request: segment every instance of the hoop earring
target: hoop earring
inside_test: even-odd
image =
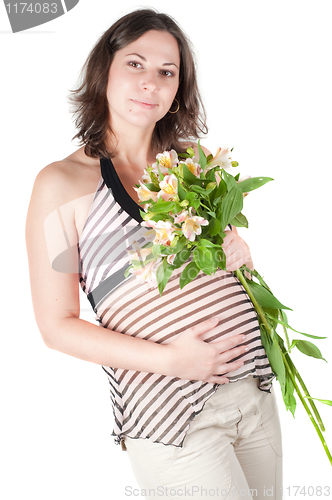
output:
[[[175,97],[174,100],[175,101],[177,102],[177,109],[174,111],[169,110],[169,113],[173,114],[177,113],[180,108],[179,102]]]

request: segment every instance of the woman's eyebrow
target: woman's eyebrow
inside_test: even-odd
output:
[[[142,59],[145,62],[148,60],[143,56],[137,53],[129,53],[131,54],[126,54],[126,58],[128,56],[133,56],[133,55],[138,57]],[[173,65],[175,66],[179,69],[177,65],[174,63],[164,63],[163,66],[169,66]]]

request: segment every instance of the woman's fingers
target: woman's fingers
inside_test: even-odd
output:
[[[243,334],[240,334],[233,336],[226,339],[223,339],[213,343],[212,345],[214,345],[220,353],[223,353],[232,349],[242,343],[246,338],[247,337]],[[243,345],[242,344],[241,348],[245,348],[247,346]]]
[[[251,262],[251,256],[249,248],[245,241],[234,231],[225,231],[226,235],[223,242],[222,247],[226,257],[226,267],[227,271],[234,271],[241,267],[244,264]]]
[[[229,383],[229,379],[225,377],[219,376],[213,375],[215,376],[211,376],[210,379],[207,380],[207,382],[212,383],[216,383],[222,385],[220,384],[225,384]]]
[[[219,321],[219,317],[214,317],[206,320],[194,326],[190,327],[189,331],[190,331],[197,337],[203,334],[216,327]]]
[[[246,346],[240,346],[224,352],[219,354],[219,360],[222,364],[227,363],[234,360],[234,361],[240,356],[244,354],[248,351],[248,347]]]
[[[229,379],[227,378],[227,374],[231,372],[233,372],[239,369],[244,363],[244,361],[240,360],[239,360],[228,363],[225,363],[220,366],[217,373],[212,376],[208,381],[214,383],[228,383]]]
[[[204,321],[194,326],[190,327],[175,339],[174,341],[167,345],[168,350],[171,354],[172,370],[174,366],[174,373],[180,378],[191,380],[201,380],[206,382],[219,383],[228,383],[227,373],[237,370],[244,363],[240,360],[235,360],[244,354],[247,349],[246,345],[240,345],[247,338],[242,334],[215,342],[206,342],[200,338],[200,335],[212,330],[217,326],[220,319],[216,317]]]

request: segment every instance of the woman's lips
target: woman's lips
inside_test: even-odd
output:
[[[155,103],[143,100],[137,100],[131,99],[131,101],[144,109],[153,109],[159,105]]]

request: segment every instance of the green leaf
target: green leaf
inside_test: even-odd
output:
[[[230,222],[231,225],[237,227],[244,227],[248,228],[249,224],[247,219],[241,212],[237,214]]]
[[[184,188],[180,180],[178,178],[178,193],[180,200],[181,201],[185,200],[188,193]]]
[[[198,140],[198,144],[199,158],[199,163],[204,172],[204,170],[207,164],[207,159],[205,154],[200,145],[200,140]]]
[[[274,179],[267,177],[256,177],[248,179],[238,183],[239,187],[240,187],[243,193],[249,192],[258,188],[262,186],[268,182],[273,181]]]
[[[166,285],[169,280],[174,269],[174,267],[167,262],[166,258],[164,258],[163,262],[159,265],[157,271],[156,276],[160,295],[162,295],[162,293]]]
[[[285,389],[283,395],[283,399],[287,410],[290,410],[293,416],[294,417],[295,417],[295,413],[297,402],[296,403],[296,398],[294,396],[294,386],[292,381],[288,373],[289,372],[286,372],[285,383]]]
[[[161,245],[159,244],[154,244],[152,248],[152,253],[155,258],[156,258],[157,256],[158,258],[161,253]]]
[[[160,168],[159,161],[157,158],[157,166],[159,174],[159,180],[162,181],[164,180],[164,176],[161,171]]]
[[[188,158],[192,157],[192,155],[187,153],[178,153],[178,157],[181,158],[187,159]]]
[[[152,167],[148,167],[147,170],[151,179],[151,180],[154,185],[158,190],[158,191],[160,190],[159,181],[159,180],[155,173],[153,172]]]
[[[264,311],[266,318],[270,320],[269,322],[275,330],[278,324],[278,314],[279,310],[277,309],[264,308]]]
[[[297,333],[301,333],[300,334],[313,339],[325,339],[328,337],[322,337],[309,334],[303,333],[304,332],[299,332],[295,330],[291,327],[289,325],[289,328]]]
[[[177,242],[175,246],[174,247],[170,246],[160,246],[160,253],[164,255],[170,255],[175,254],[179,252],[184,248],[188,241],[183,235]]]
[[[139,269],[143,268],[152,260],[154,260],[154,258],[152,254],[149,254],[144,261],[142,260],[131,260],[132,268],[135,269]]]
[[[330,400],[321,399],[309,397],[310,396],[303,396],[306,397],[308,399],[315,400],[327,405],[332,406],[332,401]]]
[[[157,222],[161,220],[164,221],[168,221],[173,222],[173,219],[172,219],[164,214],[162,213],[158,213],[149,218],[149,220],[153,220],[153,221]]]
[[[187,183],[191,186],[192,185],[201,185],[203,181],[194,175],[189,169],[186,164],[182,163],[183,169],[183,177],[186,183]]]
[[[124,275],[125,279],[126,278],[131,274],[130,271],[132,268],[133,270],[133,266],[131,265],[125,270]]]
[[[200,245],[206,247],[210,247],[208,248],[214,247],[219,248],[219,245],[217,245],[209,240],[205,239],[200,239],[199,242]]]
[[[213,259],[216,264],[216,267],[218,267],[221,269],[226,270],[226,258],[225,254],[223,250],[220,246],[215,247],[211,248],[212,256]]]
[[[167,201],[159,202],[158,200],[158,202],[150,207],[149,206],[149,211],[155,214],[166,213],[168,214],[171,211],[175,213],[175,209],[177,205],[175,202],[171,201]]]
[[[272,342],[268,335],[263,327],[261,327],[261,332],[262,342],[264,347],[270,363],[273,371],[277,377],[282,389],[283,394],[285,394],[286,376],[285,367],[283,359],[278,341],[274,338]]]
[[[289,349],[289,352],[291,352],[291,351],[296,345],[298,341],[299,340],[294,339],[296,340],[293,340],[291,345]]]
[[[200,271],[200,270],[197,266],[194,261],[192,261],[185,267],[180,276],[180,287],[181,289],[187,284],[194,280]]]
[[[301,351],[305,355],[313,357],[317,359],[321,359],[325,361],[326,361],[323,357],[320,351],[317,346],[312,343],[308,341],[302,340],[297,340],[295,346],[296,344],[297,349]],[[295,342],[294,340],[293,343]]]
[[[182,266],[184,263],[188,261],[191,255],[192,250],[187,248],[183,248],[180,252],[177,253],[175,258],[174,259],[173,264],[174,268],[178,268]]]
[[[160,190],[159,184],[157,187],[154,183],[146,183],[145,185],[150,191],[159,192]],[[145,200],[144,203],[146,203]]]
[[[214,191],[216,186],[211,187],[208,189],[203,188],[200,186],[196,185],[192,185],[191,188],[192,191],[201,194],[205,199],[209,197],[207,196]]]
[[[208,227],[208,231],[210,235],[210,236],[214,236],[218,234],[221,230],[222,229],[221,224],[221,222],[216,218],[212,218],[209,223]]]
[[[195,193],[191,191],[187,191],[186,196],[186,201],[187,199],[191,207],[192,205],[193,207],[194,202],[197,201],[199,202],[197,193]]]
[[[202,246],[197,246],[193,252],[193,258],[198,268],[202,270],[206,274],[210,275],[215,273],[217,268],[217,264],[210,248]]]
[[[286,309],[291,310],[279,302],[274,295],[261,285],[251,280],[246,280],[248,286],[250,290],[259,304],[264,308],[277,309]]]
[[[195,153],[192,147],[191,147],[187,148],[187,150],[188,156],[192,158],[195,154]]]
[[[226,193],[227,189],[227,186],[224,180],[222,179],[221,178],[218,186],[216,190],[214,191],[213,196],[213,202],[214,206],[215,206],[221,203],[222,196]]]
[[[222,201],[221,208],[221,224],[223,230],[237,214],[242,211],[243,203],[243,196],[241,191],[236,185],[228,192]]]
[[[205,176],[208,181],[212,182],[216,182],[216,174],[215,176],[216,171],[220,171],[220,169],[217,165],[217,167],[212,167],[214,168],[209,169]]]
[[[325,339],[328,337],[322,337],[304,333],[296,330],[289,325],[288,322],[286,314],[283,314],[283,318],[287,319],[285,320],[287,321],[283,321],[279,319],[276,319],[277,322],[285,327],[290,329],[295,332],[313,339]],[[267,313],[267,316],[269,316],[269,313]],[[283,311],[280,312],[283,313]]]
[[[238,186],[238,185],[234,177],[235,176],[233,176],[224,170],[223,169],[222,174],[224,179],[226,183],[228,191],[229,191],[233,188]],[[242,195],[242,190],[241,193]]]

